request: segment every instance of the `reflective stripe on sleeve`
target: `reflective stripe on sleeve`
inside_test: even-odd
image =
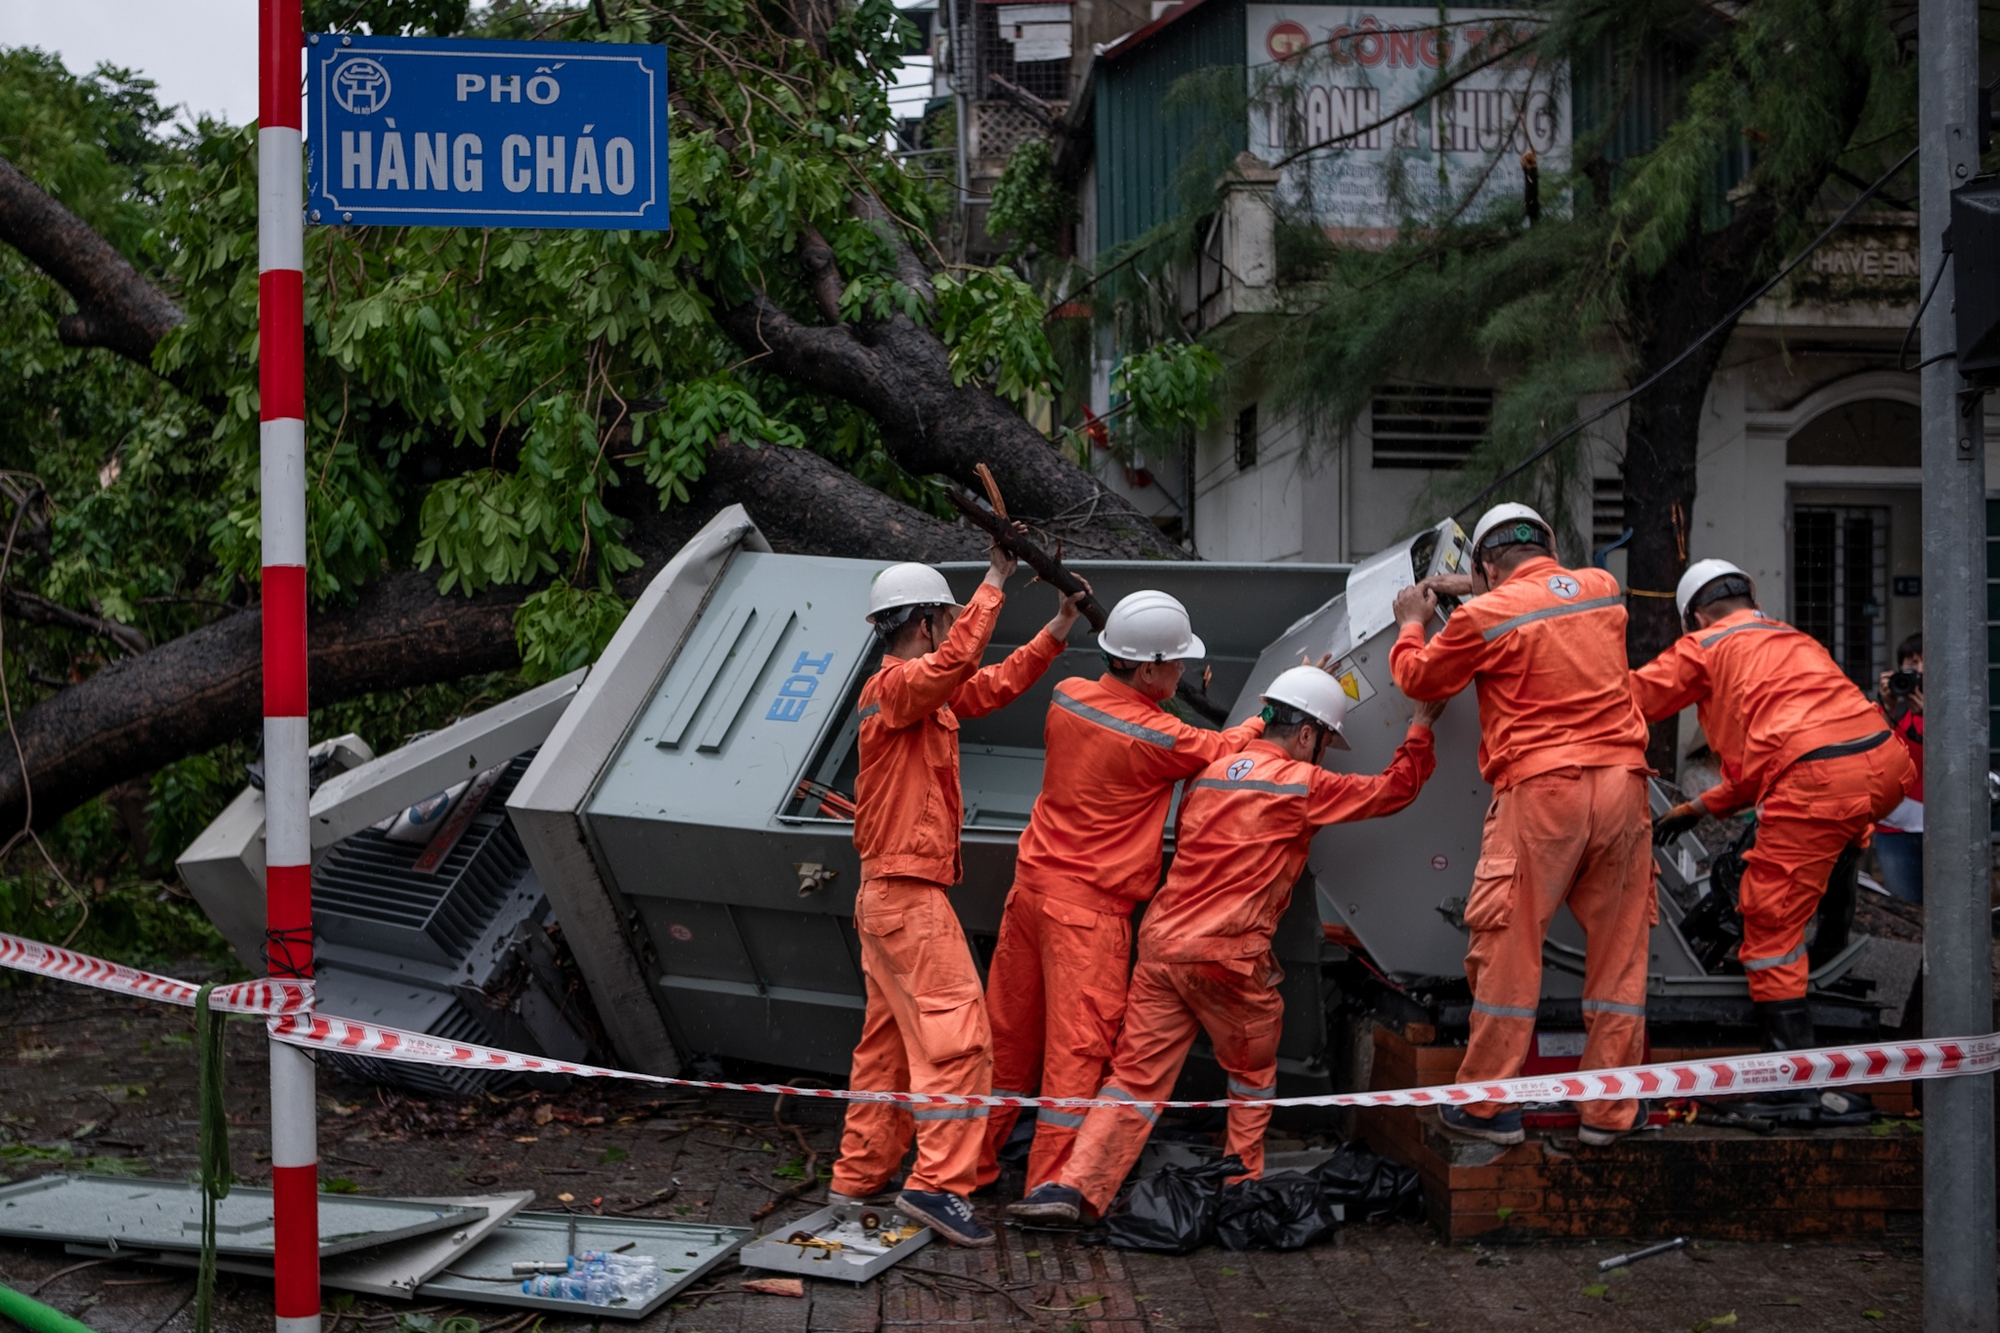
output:
[[[858,709],[858,718],[865,720],[880,713],[882,705],[878,702],[872,702]]]
[[[1623,595],[1614,595],[1569,604],[1546,607],[1510,618],[1484,631],[1483,640],[1490,642],[1513,630],[1529,623],[1555,617],[1623,606]]]
[[[1226,1081],[1227,1090],[1231,1096],[1249,1099],[1269,1099],[1275,1097],[1277,1090],[1275,1085],[1267,1087],[1249,1087],[1230,1076]]]
[[[1309,794],[1309,786],[1305,784],[1283,784],[1251,779],[1239,780],[1203,778],[1195,780],[1194,787],[1231,791],[1250,791],[1269,794],[1300,796]]]
[[[1474,1011],[1494,1017],[1533,1019],[1538,1015],[1538,1008],[1495,1005],[1476,1000],[1472,1007]]]
[[[1037,1123],[1065,1128],[1076,1128],[1081,1126],[1085,1118],[1083,1112],[1068,1112],[1047,1108],[1037,1110]]]
[[[1787,953],[1776,957],[1752,959],[1740,959],[1742,966],[1746,972],[1766,969],[1795,962],[1806,954],[1807,947],[1803,942]]]
[[[1053,697],[1053,704],[1085,720],[1134,739],[1169,750],[1175,749],[1176,741],[1172,735],[1142,726],[1086,704],[1058,690]]]

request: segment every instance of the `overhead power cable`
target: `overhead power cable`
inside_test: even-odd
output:
[[[1542,443],[1526,457],[1504,471],[1455,512],[1454,519],[1464,517],[1567,440],[1601,420],[1655,385],[1716,335],[1733,326],[1734,322],[1835,234],[1870,199],[1916,157],[1918,149],[1912,148],[1882,175],[1860,192],[1833,222],[1748,297],[1654,373],[1601,408],[1578,419]]]

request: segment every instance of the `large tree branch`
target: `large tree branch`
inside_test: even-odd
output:
[[[0,236],[69,292],[79,309],[58,321],[58,337],[67,346],[108,348],[151,369],[151,353],[161,338],[185,319],[180,309],[92,228],[41,189],[6,159],[0,156]]]
[[[143,654],[122,659],[19,714],[16,727],[32,784],[34,823],[42,827],[118,782],[237,738],[254,735],[261,713],[261,611],[254,608],[233,614]],[[633,597],[707,519],[730,502],[744,503],[776,549],[892,560],[983,559],[985,537],[902,505],[813,453],[722,444],[712,451],[709,473],[686,505],[640,518],[628,539],[645,564],[621,582],[621,592]],[[309,635],[311,701],[321,706],[373,691],[429,684],[519,666],[512,619],[528,587],[496,588],[476,597],[438,594],[436,572],[401,571],[367,588],[353,605],[315,615]],[[0,742],[0,830],[18,827],[27,810],[27,793],[12,746]]]
[[[1186,556],[1127,501],[1057,452],[1032,425],[982,385],[952,383],[949,351],[934,334],[900,315],[868,328],[866,339],[851,325],[818,326],[801,323],[759,291],[746,304],[716,310],[720,326],[765,369],[814,390],[847,400],[876,419],[889,452],[903,467],[919,475],[940,473],[977,486],[976,464],[986,462],[997,476],[1011,512],[1034,517],[1079,547],[1093,546],[1106,555],[1178,559]]]
[[[34,593],[10,585],[0,589],[0,604],[7,613],[28,624],[56,625],[110,641],[128,654],[145,653],[152,644],[143,631],[98,615],[77,611]]]

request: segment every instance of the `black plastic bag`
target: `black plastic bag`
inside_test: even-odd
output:
[[[1346,1205],[1346,1220],[1374,1222],[1394,1219],[1421,1220],[1425,1207],[1420,1177],[1414,1168],[1389,1160],[1365,1147],[1351,1144],[1344,1146],[1311,1173],[1326,1199]]]
[[[1333,1234],[1341,1224],[1341,1202],[1315,1176],[1286,1170],[1260,1179],[1246,1180],[1224,1188],[1216,1218],[1216,1239],[1223,1248],[1236,1251],[1256,1249],[1295,1250],[1318,1242]]]
[[[1106,1217],[1108,1243],[1115,1248],[1186,1254],[1214,1241],[1216,1220],[1226,1179],[1243,1173],[1243,1164],[1233,1156],[1194,1167],[1168,1166],[1130,1186]]]

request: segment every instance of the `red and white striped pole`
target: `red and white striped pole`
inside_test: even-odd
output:
[[[267,922],[267,971],[276,978],[312,975],[311,876],[308,818],[305,445],[304,420],[303,230],[300,0],[260,0],[259,208],[259,335]],[[318,1333],[320,1326],[315,1071],[311,1058],[294,1046],[269,1043],[274,1207],[276,1333]]]

